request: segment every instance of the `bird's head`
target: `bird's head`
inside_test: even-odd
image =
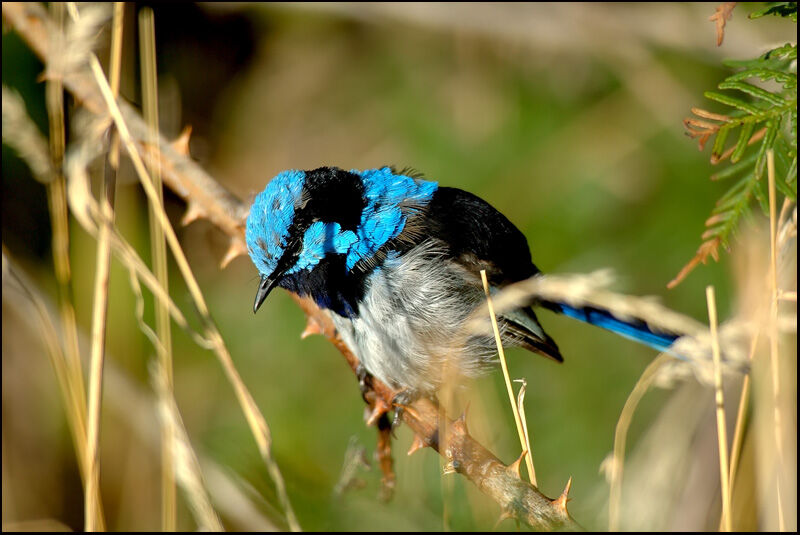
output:
[[[258,309],[273,287],[280,285],[301,293],[312,293],[306,286],[321,277],[309,277],[321,265],[326,266],[321,276],[338,282],[349,272],[373,258],[381,247],[403,231],[409,210],[426,204],[437,188],[437,184],[397,173],[390,167],[361,171],[355,170],[347,171],[334,167],[322,167],[310,171],[288,170],[276,175],[255,199],[246,222],[246,241],[250,257],[261,275],[261,280],[254,304],[254,312]],[[329,295],[313,295],[319,304],[324,304]]]

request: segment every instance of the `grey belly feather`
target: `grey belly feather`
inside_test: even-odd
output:
[[[434,393],[444,381],[479,375],[495,362],[496,346],[490,330],[481,333],[467,332],[468,318],[485,300],[478,273],[465,273],[465,268],[447,256],[444,245],[434,240],[428,240],[400,257],[391,256],[368,278],[368,287],[364,300],[360,303],[357,318],[351,319],[332,314],[337,329],[363,365],[371,374],[394,388],[408,389],[422,393]],[[513,338],[504,338],[503,343],[514,344]],[[542,331],[537,323],[531,328]]]

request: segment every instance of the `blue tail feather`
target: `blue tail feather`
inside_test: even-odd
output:
[[[625,321],[616,318],[609,311],[591,307],[584,307],[578,308],[562,303],[553,303],[554,309],[568,316],[605,329],[646,345],[663,352],[667,350],[680,335],[668,333],[656,332],[644,322],[636,319]]]

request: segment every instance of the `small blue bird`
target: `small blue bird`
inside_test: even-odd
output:
[[[532,261],[526,238],[505,216],[474,194],[421,179],[417,174],[388,167],[360,171],[325,167],[307,171],[289,170],[276,175],[254,201],[245,227],[249,256],[262,276],[253,307],[256,312],[275,285],[312,299],[322,308],[330,311],[337,330],[368,373],[409,396],[434,395],[448,372],[475,377],[495,362],[496,348],[492,334],[465,334],[465,325],[474,309],[486,300],[479,272],[485,268],[492,290],[541,274]],[[674,333],[655,332],[642,321],[617,319],[608,311],[592,307],[576,308],[565,303],[539,300],[531,304],[590,323],[664,351],[678,336]],[[564,360],[554,340],[543,329],[530,305],[499,316],[503,345],[519,346],[557,361]]]

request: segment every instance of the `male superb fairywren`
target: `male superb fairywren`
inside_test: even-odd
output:
[[[276,175],[254,201],[245,227],[249,256],[262,276],[253,307],[256,312],[275,285],[312,299],[322,308],[328,310],[339,333],[367,372],[392,387],[414,395],[433,395],[445,379],[443,370],[473,377],[490,368],[497,349],[491,333],[472,333],[464,329],[474,309],[486,300],[479,271],[485,270],[492,290],[542,274],[532,261],[526,238],[506,217],[478,196],[387,167],[362,171],[323,167],[309,171],[289,170]],[[607,310],[591,307],[577,308],[562,302],[540,300],[498,316],[503,345],[519,346],[557,361],[564,360],[555,342],[542,328],[531,306],[542,307],[601,327],[664,351],[679,337],[676,333],[656,332],[641,320],[617,318]]]

